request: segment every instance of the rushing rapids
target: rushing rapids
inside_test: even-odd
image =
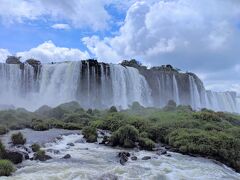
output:
[[[139,158],[135,161],[130,159],[124,166],[120,164],[116,155],[124,149],[107,147],[96,143],[85,143],[82,135],[75,132],[53,129],[44,132],[38,131],[33,131],[29,129],[20,130],[27,139],[27,145],[36,142],[44,144],[44,148],[53,159],[45,162],[34,161],[28,160],[24,161],[13,175],[9,177],[0,177],[4,180],[24,180],[28,179],[41,180],[73,180],[86,180],[84,179],[97,180],[109,179],[113,180],[117,179],[121,180],[136,179],[142,180],[146,179],[153,180],[157,179],[172,180],[184,179],[191,180],[198,180],[202,179],[207,180],[238,180],[240,175],[229,168],[221,164],[208,159],[192,157],[170,152],[171,157],[163,155],[159,156],[153,152],[129,150],[129,152]],[[1,137],[7,147],[11,132]],[[67,154],[71,154],[71,158],[67,159],[62,159],[62,157]],[[143,156],[148,156],[152,158],[148,160],[141,160]],[[68,143],[73,143],[75,146],[69,146]],[[59,152],[55,154],[53,153],[55,149]],[[49,148],[53,151],[48,152]],[[57,137],[62,137],[60,138],[54,139]]]
[[[87,60],[89,61],[69,62],[50,64],[46,64],[32,65],[27,63],[21,64],[10,64],[0,63],[0,104],[11,105],[28,108],[33,110],[43,105],[47,105],[54,106],[64,102],[77,101],[85,108],[107,108],[114,105],[120,108],[126,108],[135,101],[137,101],[144,106],[153,106],[162,107],[166,105],[169,100],[173,100],[178,104],[189,105],[194,109],[209,108],[217,111],[240,112],[239,101],[235,92],[212,92],[205,89],[200,79],[195,75],[191,73],[181,73],[174,71],[168,71],[152,69],[140,69],[128,66],[99,63],[94,60]]]

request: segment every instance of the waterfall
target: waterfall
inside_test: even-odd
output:
[[[35,74],[34,68],[28,64],[24,64],[23,69],[20,68],[20,65],[6,64],[0,64],[0,104],[12,104],[18,107],[24,107],[30,109],[35,109],[43,105],[56,106],[62,103],[72,101],[78,101],[84,108],[107,108],[113,105],[123,108],[127,108],[131,104],[136,101],[145,106],[151,106],[151,91],[145,78],[139,73],[137,69],[129,67],[124,67],[120,65],[110,65],[110,68],[103,64],[92,64],[86,61],[84,65],[82,62],[74,62],[51,64],[45,64],[41,65],[41,69]]]
[[[13,105],[17,107],[24,107],[31,110],[38,108],[43,105],[56,106],[62,103],[73,101],[78,101],[83,108],[95,108],[102,109],[114,106],[125,109],[135,101],[146,107],[152,106],[163,107],[167,104],[169,100],[174,100],[177,105],[191,105],[193,109],[198,110],[202,108],[207,108],[217,111],[240,112],[240,101],[235,92],[214,92],[205,90],[201,81],[194,75],[190,73],[182,73],[154,70],[139,70],[135,68],[119,65],[100,63],[93,60],[88,61],[72,62],[68,62],[52,64],[42,64],[37,68],[27,63],[21,64],[10,64],[0,63],[0,105]]]
[[[147,106],[151,105],[150,89],[149,88],[147,83],[145,79],[142,75],[140,75],[137,69],[130,67],[125,67],[117,65],[110,65],[112,82],[113,96],[113,104],[117,106],[121,106],[122,108],[126,108],[130,105],[135,101],[137,101],[141,104],[145,106]]]
[[[174,96],[173,96],[176,103],[178,106],[180,104],[179,93],[178,86],[175,75],[173,73],[173,88]]]
[[[222,111],[235,112],[239,112],[238,100],[235,94],[231,92],[217,92],[207,91],[207,97],[209,101],[209,106],[208,104],[207,108],[212,109],[216,111]]]
[[[197,85],[194,78],[190,75],[189,77],[190,91],[191,102],[190,106],[191,105],[193,109],[197,109],[198,110],[202,108],[200,95],[198,90]]]
[[[240,112],[240,97],[237,97],[236,101],[237,105],[237,111],[235,112]]]
[[[36,83],[34,80],[34,70],[31,65],[26,64],[24,69],[22,70],[20,69],[20,65],[14,64],[15,65],[10,65],[2,63],[0,63],[0,104],[13,105],[17,104],[18,105],[22,107],[26,107],[27,106],[27,102],[30,98],[31,94],[35,89]]]
[[[174,100],[178,106],[180,103],[180,97],[179,92],[178,83],[176,79],[175,74],[161,73],[156,79],[157,90],[158,96],[157,94],[158,101],[157,99],[156,105],[160,105],[158,106],[163,107],[168,103],[169,100]]]

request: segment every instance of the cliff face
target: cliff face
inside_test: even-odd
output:
[[[32,109],[38,108],[39,106],[46,105],[54,106],[64,102],[73,101],[78,101],[83,107],[90,108],[107,108],[114,105],[120,108],[126,108],[135,101],[145,106],[151,106],[162,107],[166,105],[169,100],[174,100],[177,104],[190,105],[195,109],[206,108],[220,111],[239,112],[237,101],[236,93],[229,92],[219,93],[206,91],[201,80],[195,74],[189,73],[182,73],[168,65],[149,69],[136,63],[130,63],[126,61],[121,65],[116,65],[96,62],[96,60],[88,60],[77,62],[71,62],[43,64],[36,60],[29,60],[24,63],[17,63],[8,61],[8,65],[4,63],[0,64],[0,94],[0,104],[12,104],[16,106],[20,106]]]

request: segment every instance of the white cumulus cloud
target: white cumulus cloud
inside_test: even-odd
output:
[[[60,0],[62,1],[56,0],[39,0],[35,1],[29,0],[0,0],[0,19],[3,23],[10,24],[15,22],[19,22],[21,23],[27,20],[34,20],[45,19],[54,21],[58,22],[63,20],[69,22],[73,26],[77,28],[85,28],[87,27],[96,30],[101,30],[107,28],[109,19],[110,20],[111,16],[108,13],[105,7],[110,2],[102,0]]]
[[[67,24],[55,24],[51,26],[51,27],[55,29],[66,30],[70,29],[70,26]]]
[[[6,49],[0,49],[0,64],[2,61],[2,63],[6,61],[7,57],[8,56],[12,54]]]
[[[240,1],[236,0],[200,0],[153,0],[151,1],[143,0],[136,2],[129,8],[124,22],[114,37],[105,37],[101,39],[95,36],[86,37],[82,39],[92,53],[96,55],[99,59],[103,58],[112,61],[117,62],[122,59],[127,59],[136,58],[144,63],[153,65],[170,64],[183,70],[196,72],[206,75],[206,82],[210,84],[219,84],[222,77],[225,82],[231,79],[240,78],[240,72],[232,71],[236,65],[240,65],[239,61],[240,53],[239,49],[240,45],[240,29],[239,25],[240,9]],[[211,72],[214,72],[214,78]],[[240,81],[236,80],[239,84]]]
[[[71,61],[76,61],[85,59],[89,58],[89,56],[88,52],[84,51],[84,52],[78,49],[61,47],[57,47],[52,41],[47,41],[43,43],[34,48],[30,49],[29,51],[19,52],[18,51],[17,56],[21,56],[23,61],[24,60],[31,58],[33,58],[39,60],[44,63],[51,62]]]

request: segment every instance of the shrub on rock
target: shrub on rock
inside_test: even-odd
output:
[[[221,116],[220,118],[219,115],[216,113],[211,111],[203,110],[202,112],[198,112],[194,113],[193,117],[196,119],[210,122],[221,122],[222,120]]]
[[[144,108],[139,102],[133,102],[131,106],[130,107],[131,110],[135,112],[139,112],[145,109]]]
[[[140,137],[139,140],[139,145],[142,149],[152,151],[155,146],[155,144],[151,139],[147,138]]]
[[[1,160],[4,156],[5,152],[5,148],[1,141],[0,142],[0,158]]]
[[[111,141],[113,145],[114,146],[118,145],[127,148],[131,148],[135,146],[135,142],[138,141],[139,133],[137,129],[134,126],[128,125],[121,127],[116,131],[113,133],[111,137]]]
[[[174,111],[175,110],[177,106],[175,101],[173,100],[169,100],[167,105],[163,108],[165,111]]]
[[[50,156],[46,155],[45,151],[44,150],[41,150],[37,151],[34,155],[33,159],[35,160],[44,161],[51,159],[52,159]]]
[[[80,124],[74,123],[64,123],[63,125],[63,129],[72,130],[78,130],[82,129],[82,126]]]
[[[32,144],[31,147],[33,152],[36,152],[40,150],[40,145],[35,143],[36,144]]]
[[[140,137],[144,138],[148,138],[149,136],[147,132],[142,132],[141,134],[140,132]]]
[[[0,160],[0,176],[10,176],[15,170],[14,166],[11,161],[7,160]]]
[[[17,133],[12,134],[11,139],[13,144],[16,145],[22,145],[26,143],[26,140],[23,136],[21,132]]]
[[[110,107],[109,112],[111,113],[118,112],[116,107],[115,106],[111,106],[113,107]]]
[[[96,142],[97,140],[97,132],[96,128],[95,128],[91,126],[89,126],[85,127],[82,131],[83,136],[84,134],[84,138],[86,138],[86,141],[90,143]]]
[[[49,129],[49,125],[45,122],[42,120],[37,119],[33,119],[32,122],[32,129],[38,131],[44,131]]]
[[[4,126],[0,126],[0,135],[6,134],[8,131],[6,127]]]

